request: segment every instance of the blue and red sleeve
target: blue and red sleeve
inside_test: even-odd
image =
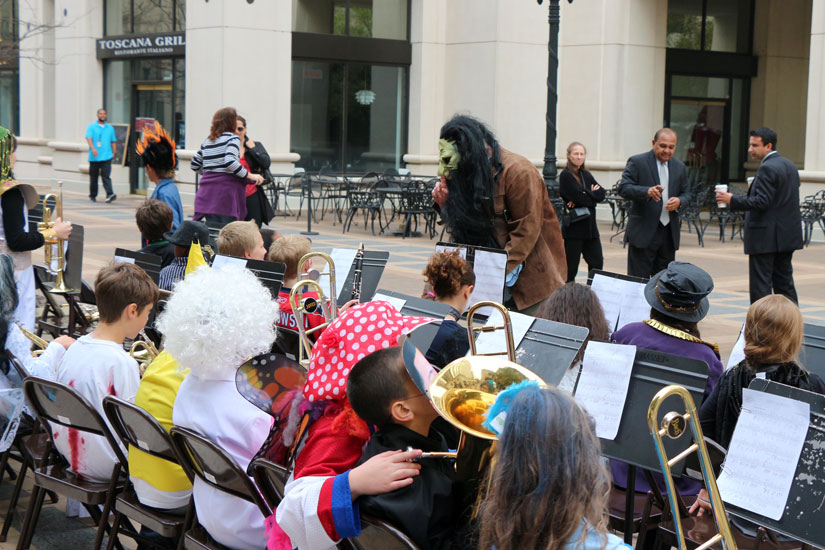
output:
[[[361,532],[360,511],[357,502],[353,502],[348,479],[349,471],[326,480],[321,489],[318,504],[318,516],[327,534],[331,540],[339,540],[345,538],[358,536]]]

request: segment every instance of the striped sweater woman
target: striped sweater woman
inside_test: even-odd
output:
[[[240,141],[234,132],[237,121],[237,114],[234,108],[227,107],[219,110],[214,114],[208,139],[203,142],[200,149],[192,159],[190,164],[192,169],[200,173],[199,187],[195,199],[195,214],[194,219],[224,223],[244,219],[246,215],[245,185],[249,182],[259,185],[264,181],[262,176],[250,173],[241,165],[239,157]]]

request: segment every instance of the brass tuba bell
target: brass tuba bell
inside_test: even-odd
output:
[[[500,357],[484,356],[467,356],[453,361],[440,371],[430,385],[429,396],[437,412],[451,424],[460,430],[458,450],[452,456],[456,458],[456,480],[479,478],[489,463],[493,441],[498,440],[496,435],[482,426],[486,415],[500,393],[515,384],[525,381],[535,381],[543,388],[546,384],[532,371]]]
[[[307,371],[313,346],[312,335],[321,332],[335,320],[338,314],[336,299],[335,265],[331,257],[327,254],[319,252],[312,252],[303,256],[299,262],[300,281],[293,286],[288,299],[297,325],[299,336],[299,354],[298,361]],[[325,260],[329,266],[327,272],[319,272],[313,269],[305,272],[302,266],[313,257],[319,257]],[[304,316],[313,313],[318,313],[319,309],[326,321],[315,328],[305,328]],[[317,281],[324,275],[329,275],[329,294],[325,294],[324,290]],[[318,298],[308,296],[304,297],[305,289],[310,289],[317,294]]]

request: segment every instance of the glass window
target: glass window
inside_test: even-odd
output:
[[[324,169],[353,172],[382,171],[387,168],[402,168],[402,156],[406,146],[406,125],[407,99],[406,68],[400,67],[305,61],[293,61],[292,96],[291,149],[302,156],[297,165],[309,171]]]
[[[19,76],[17,70],[2,70],[0,73],[0,125],[16,133],[19,131],[18,124],[19,109],[18,96]]]
[[[700,50],[702,46],[702,0],[685,0],[677,2],[668,2],[667,34],[667,48]]]
[[[293,0],[293,31],[403,40],[407,40],[407,24],[408,0]]]
[[[105,0],[105,35],[117,35],[139,33],[150,33],[171,32],[177,30],[185,30],[185,10],[186,0]]]
[[[668,2],[667,43],[668,48],[740,53],[751,53],[750,32],[752,16],[752,0],[681,0]]]
[[[727,98],[729,94],[729,79],[725,78],[686,76],[673,75],[672,82],[671,95],[679,97],[723,98]]]

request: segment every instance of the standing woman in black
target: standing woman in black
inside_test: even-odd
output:
[[[571,217],[576,217],[571,210],[585,206],[589,211],[589,215],[572,222],[564,230],[564,241],[568,273],[566,282],[573,282],[578,271],[580,257],[584,256],[589,271],[603,268],[603,255],[596,220],[596,204],[605,200],[606,192],[585,168],[586,151],[584,145],[578,142],[572,142],[567,149],[567,166],[561,173],[559,180],[560,194],[571,211]]]
[[[238,114],[235,134],[239,136],[241,142],[240,153],[240,162],[250,173],[259,174],[264,177],[264,184],[274,184],[270,171],[271,159],[261,142],[255,142],[247,136],[247,123],[245,118]],[[274,216],[274,211],[261,185],[247,184],[246,191],[246,199],[247,213],[245,221],[254,221],[260,229],[263,224],[268,224]]]

